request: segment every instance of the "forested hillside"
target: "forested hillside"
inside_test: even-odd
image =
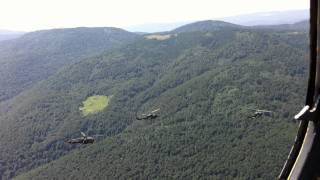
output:
[[[300,108],[303,103],[306,83],[307,65],[306,59],[307,49],[307,32],[294,30],[280,31],[255,29],[209,21],[198,24],[184,27],[179,30],[160,34],[170,38],[158,39],[139,38],[132,43],[94,57],[88,58],[64,67],[56,74],[9,100],[0,104],[0,135],[2,139],[0,143],[0,173],[4,180],[20,174],[16,179],[197,179],[273,179],[279,171],[294,139],[297,123],[292,121],[292,117]],[[95,114],[84,116],[79,109],[87,98],[95,95],[111,97],[107,107],[102,111]],[[79,136],[80,130],[90,135],[103,134],[96,144],[85,146],[64,144],[63,139]],[[160,117],[154,120],[135,121],[136,114],[154,109],[161,108]],[[250,108],[270,109],[274,112],[272,117],[264,116],[255,119],[249,118],[253,113]]]
[[[217,21],[207,20],[205,21],[200,21],[188,24],[177,28],[172,31],[175,32],[185,32],[202,31],[208,31],[219,30],[228,28],[228,29],[232,28],[236,28],[238,29],[242,27],[243,26],[233,24],[231,23],[221,21]]]
[[[264,29],[269,29],[281,31],[290,31],[288,30],[294,31],[290,33],[297,33],[301,31],[308,31],[309,29],[309,22],[308,20],[305,20],[301,21],[291,24],[274,25],[267,25],[255,26],[252,28],[257,29],[257,28]]]
[[[13,40],[0,42],[0,101],[9,99],[30,87],[41,80],[45,79],[56,72],[60,68],[65,65],[79,61],[86,57],[89,57],[130,42],[139,36],[138,35],[115,28],[76,28],[72,29],[63,29],[47,30],[28,33],[17,39]]]

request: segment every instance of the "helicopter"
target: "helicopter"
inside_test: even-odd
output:
[[[263,115],[268,116],[272,116],[272,114],[273,112],[268,110],[254,109],[248,109],[251,110],[255,111],[253,115],[249,116],[249,118],[255,119],[253,118],[261,117]]]
[[[94,143],[95,139],[92,137],[88,136],[83,132],[81,132],[82,137],[78,138],[65,140],[65,143],[74,144],[90,144]]]
[[[139,120],[154,119],[158,117],[159,115],[156,113],[161,110],[160,109],[161,108],[156,109],[152,111],[149,113],[141,114],[140,118],[139,116],[136,116],[136,119]]]

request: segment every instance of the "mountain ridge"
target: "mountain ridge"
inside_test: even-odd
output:
[[[206,31],[211,30],[209,31],[215,30],[219,30],[223,28],[241,28],[242,26],[226,22],[222,21],[214,20],[206,20],[204,21],[200,21],[192,23],[185,25],[184,25],[173,30],[172,32],[183,32],[200,31]]]

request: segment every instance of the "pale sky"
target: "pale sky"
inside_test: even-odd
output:
[[[304,9],[309,9],[309,1],[305,0],[227,0],[0,0],[0,29],[27,31],[56,28],[78,27],[82,26],[91,27],[125,27],[139,24],[152,23],[165,23],[198,20],[212,19],[222,17],[259,12],[278,11]]]

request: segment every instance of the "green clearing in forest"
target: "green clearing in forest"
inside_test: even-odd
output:
[[[99,95],[95,95],[95,96],[88,97],[84,102],[83,100],[83,106],[78,109],[83,112],[81,113],[85,116],[89,115],[90,114],[94,114],[99,112],[105,109],[108,105],[111,97]]]

